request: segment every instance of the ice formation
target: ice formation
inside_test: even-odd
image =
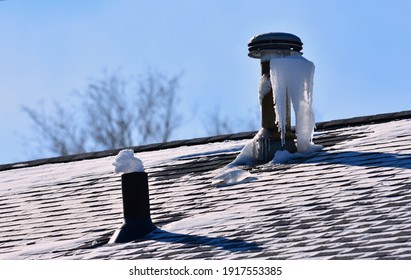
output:
[[[142,161],[134,156],[134,151],[131,149],[124,149],[126,150],[121,150],[118,155],[117,155],[113,164],[115,167],[114,172],[117,173],[125,173],[140,172],[144,172],[144,167]]]
[[[212,184],[219,185],[230,185],[245,181],[245,180],[250,178],[252,177],[251,173],[238,167],[238,166],[231,164],[217,171],[217,174],[213,177],[212,182]]]
[[[304,153],[297,152],[295,153],[291,153],[286,150],[280,150],[275,153],[274,157],[270,163],[271,164],[283,164],[288,162],[292,160],[301,158],[308,157],[314,153],[321,150],[324,146],[311,144],[304,152]]]
[[[259,81],[258,91],[260,104],[268,92],[272,89],[273,94],[274,108],[276,117],[275,121],[281,134],[282,145],[285,143],[286,122],[287,114],[287,95],[291,102],[296,116],[297,151],[299,152],[294,157],[301,157],[303,153],[310,153],[321,149],[322,146],[312,144],[312,140],[315,124],[315,119],[312,107],[313,83],[314,71],[315,69],[314,64],[303,57],[299,54],[293,54],[289,56],[270,56],[270,76],[263,74]],[[229,166],[230,167],[241,165],[251,165],[255,164],[256,158],[256,143],[258,139],[269,138],[271,132],[262,127],[257,135],[245,146],[237,157]],[[293,158],[289,152],[278,152],[272,163],[281,163]]]
[[[262,75],[259,81],[259,89],[258,87],[260,106],[262,103],[262,101],[264,97],[271,89],[271,83],[269,77],[268,78],[266,74]]]
[[[254,165],[256,161],[256,145],[257,139],[266,138],[270,136],[271,132],[265,128],[261,128],[258,133],[254,136],[254,138],[245,145],[238,156],[235,158],[233,162],[228,165],[231,167],[241,165]]]
[[[274,57],[270,59],[270,67],[271,85],[273,92],[274,103],[276,116],[276,122],[281,133],[281,138],[284,145],[285,138],[287,101],[287,95],[291,101],[296,117],[296,123],[297,145],[298,152],[303,152],[310,147],[315,125],[315,120],[312,105],[313,82],[314,72],[314,64],[298,54],[281,57]]]

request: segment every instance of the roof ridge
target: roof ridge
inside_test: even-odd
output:
[[[403,119],[407,119],[411,118],[411,109],[406,111],[395,112],[389,113],[385,113],[373,115],[369,115],[350,118],[340,119],[316,123],[316,129],[332,129],[350,126],[355,126],[359,125],[379,123],[397,120]]]
[[[257,131],[251,131],[213,136],[174,141],[144,145],[120,148],[93,152],[39,159],[29,161],[6,164],[0,164],[0,171],[11,169],[30,167],[53,163],[61,163],[99,158],[117,155],[119,151],[127,148],[132,149],[136,152],[142,152],[173,148],[184,146],[188,146],[204,144],[230,140],[236,140],[249,139],[253,138]],[[405,111],[364,116],[320,122],[316,123],[316,130],[326,130],[352,126],[386,122],[403,119],[411,119],[411,110]]]

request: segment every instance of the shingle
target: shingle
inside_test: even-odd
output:
[[[0,254],[3,258],[32,259],[227,259],[311,259],[411,259],[411,252],[405,248],[411,247],[411,111],[327,122],[317,125],[314,142],[326,146],[323,150],[307,157],[293,160],[286,164],[256,166],[247,168],[254,178],[231,185],[212,185],[211,180],[218,169],[231,162],[239,152],[237,141],[252,138],[256,132],[250,132],[143,146],[133,148],[151,160],[148,166],[152,219],[159,228],[176,228],[176,231],[155,231],[144,239],[120,245],[107,245],[109,238],[122,222],[121,185],[120,178],[110,172],[110,158],[120,150],[115,150],[42,160],[14,165],[0,166],[0,195]],[[188,227],[184,225],[197,217],[201,220]],[[220,148],[210,148],[210,143]],[[50,249],[46,249],[53,244],[59,244]],[[163,158],[158,163],[154,158]]]

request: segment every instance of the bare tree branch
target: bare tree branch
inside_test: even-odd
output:
[[[84,100],[83,106],[86,111],[87,128],[89,136],[99,148],[116,148],[130,146],[137,141],[132,137],[132,133],[135,116],[128,97],[126,93],[126,82],[117,76],[112,75],[104,78],[104,79],[95,81],[90,84],[83,96]]]
[[[255,112],[249,111],[246,115],[245,113],[245,118],[240,117],[234,117],[227,115],[221,115],[220,107],[216,106],[212,112],[207,114],[206,119],[202,121],[206,130],[209,135],[215,135],[228,134],[236,132],[243,131],[257,130],[259,127],[259,112]]]
[[[41,143],[49,149],[52,153],[60,155],[67,155],[74,151],[78,153],[85,152],[86,138],[84,132],[71,121],[72,115],[66,110],[61,107],[58,103],[54,103],[54,108],[52,116],[46,114],[44,108],[37,109],[37,110],[26,107],[23,107],[23,111],[29,116],[35,126],[38,137],[38,142]]]
[[[48,115],[40,108],[34,108],[24,107],[23,110],[35,126],[36,141],[41,144],[52,153],[59,155],[64,155],[102,149],[108,149],[126,147],[151,142],[168,141],[177,127],[181,124],[181,118],[177,110],[178,102],[177,92],[180,76],[168,78],[158,73],[148,71],[142,80],[136,81],[137,86],[133,92],[127,81],[117,74],[106,75],[100,79],[96,79],[89,83],[85,91],[77,95],[83,100],[73,110],[82,114],[82,118],[73,118],[74,113],[63,107],[58,103],[53,103],[53,111]]]
[[[220,108],[219,107],[215,107],[213,112],[209,113],[206,121],[203,121],[206,130],[209,135],[215,135],[228,134],[233,132],[234,130],[234,125],[232,124],[232,120],[227,116],[221,116]]]
[[[138,92],[139,99],[137,101],[139,129],[141,136],[141,143],[154,142],[164,142],[168,141],[175,130],[181,123],[181,117],[177,109],[178,102],[177,91],[180,77],[176,76],[169,79],[166,77],[158,73],[148,72],[141,82],[139,83]]]

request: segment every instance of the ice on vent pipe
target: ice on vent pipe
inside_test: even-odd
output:
[[[285,150],[292,153],[297,152],[304,152],[313,145],[312,140],[315,125],[315,121],[312,106],[314,64],[302,56],[302,42],[300,38],[292,34],[276,32],[257,35],[250,40],[248,47],[250,57],[260,59],[261,65],[261,76],[258,87],[259,99],[261,107],[261,120],[262,127],[254,140],[254,151],[257,161],[266,162],[272,159],[276,151]],[[291,108],[294,109],[296,122],[295,133],[291,128]]]
[[[285,143],[285,136],[287,121],[287,94],[289,99],[290,98],[296,117],[297,148],[299,152],[303,152],[309,148],[313,134],[315,123],[315,119],[312,107],[313,84],[314,70],[314,64],[298,54],[294,53],[289,56],[273,56],[270,60],[270,77],[264,74],[261,76],[258,88],[260,105],[262,105],[262,101],[266,94],[272,91],[273,95],[273,102],[275,113],[275,121],[281,134],[282,145]]]
[[[257,163],[265,163],[280,164],[316,151],[323,147],[312,144],[312,139],[315,126],[315,120],[312,106],[313,90],[314,64],[302,56],[302,43],[299,37],[288,33],[265,33],[253,37],[248,44],[249,57],[260,59],[261,65],[261,75],[258,86],[258,93],[261,109],[261,123],[262,127],[252,140],[242,150],[235,160],[217,172],[213,179],[214,184],[234,184],[248,179],[253,176],[248,171],[241,169],[239,165],[253,165]],[[295,131],[297,135],[291,130],[291,104],[294,110],[296,121]],[[297,147],[295,143],[295,138],[297,138]]]
[[[277,152],[286,151],[290,153],[309,153],[322,147],[312,144],[312,139],[315,126],[315,119],[312,106],[313,98],[313,92],[314,64],[302,56],[302,43],[299,37],[292,34],[275,32],[257,35],[250,40],[248,47],[250,57],[260,59],[261,67],[261,75],[258,86],[258,93],[261,109],[261,128],[252,141],[245,146],[239,156],[228,166],[249,165],[257,163],[266,163],[273,160]],[[296,123],[295,132],[291,129],[291,108],[294,109]]]
[[[276,119],[276,123],[281,134],[282,145],[285,143],[285,137],[287,117],[287,95],[290,100],[295,113],[296,122],[295,131],[297,135],[297,148],[298,152],[305,152],[312,144],[312,139],[315,126],[315,119],[312,106],[313,86],[314,68],[314,64],[303,57],[299,54],[293,54],[289,56],[279,57],[274,57],[270,59],[270,78],[273,95],[274,106]]]

